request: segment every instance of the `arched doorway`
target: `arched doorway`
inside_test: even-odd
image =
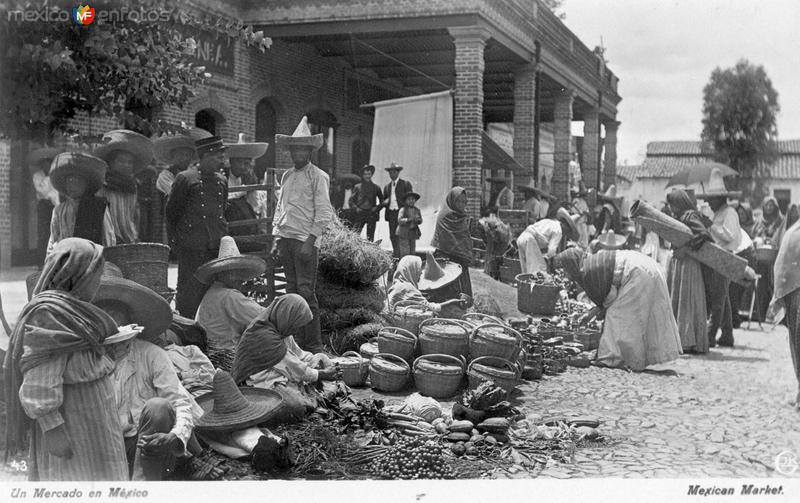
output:
[[[362,166],[369,164],[370,152],[370,147],[364,140],[358,139],[352,143],[351,156],[351,172],[360,175]]]
[[[217,136],[221,136],[222,127],[225,122],[225,118],[220,113],[213,109],[207,108],[199,111],[195,114],[195,126],[204,129]]]
[[[334,115],[326,110],[320,109],[316,109],[307,113],[309,126],[312,134],[323,134],[324,142],[323,147],[316,151],[312,157],[312,162],[331,176],[336,175],[335,148],[335,128],[339,125]]]
[[[277,114],[274,106],[269,98],[264,98],[259,101],[256,106],[255,129],[255,141],[260,142],[267,142],[269,144],[266,154],[255,160],[255,172],[259,180],[262,180],[266,170],[275,168],[275,141]]]

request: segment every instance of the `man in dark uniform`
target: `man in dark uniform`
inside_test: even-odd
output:
[[[382,199],[381,188],[372,181],[372,176],[374,175],[375,167],[371,165],[367,165],[362,168],[362,181],[355,185],[354,189],[349,201],[350,208],[355,208],[355,216],[354,229],[360,234],[365,224],[367,227],[367,237],[368,241],[374,241],[374,237],[376,225],[379,218],[379,213],[382,206]]]
[[[386,209],[385,214],[385,219],[389,225],[389,234],[394,256],[400,258],[399,242],[396,233],[399,211],[403,204],[406,194],[413,191],[412,184],[405,180],[399,179],[399,174],[403,167],[392,162],[389,167],[384,169],[388,171],[391,181],[383,188],[383,205]]]
[[[172,186],[166,209],[167,228],[169,239],[178,259],[178,279],[176,299],[176,307],[181,315],[188,318],[194,318],[200,302],[208,287],[199,282],[194,276],[198,267],[217,256],[220,239],[227,234],[227,224],[224,214],[228,196],[227,182],[220,172],[226,163],[225,148],[221,138],[213,136],[196,141],[196,148],[199,161],[198,170],[186,170],[178,173]]]

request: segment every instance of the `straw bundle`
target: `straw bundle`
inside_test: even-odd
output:
[[[350,308],[337,310],[320,309],[320,320],[323,331],[336,330],[372,323],[378,323],[383,324],[384,320],[381,316],[373,311],[363,308]]]
[[[646,229],[655,233],[676,247],[684,246],[693,236],[691,230],[681,222],[666,215],[644,201],[637,200],[631,208],[631,216]],[[714,243],[706,242],[698,251],[688,250],[688,255],[713,269],[717,272],[737,283],[747,284],[745,270],[748,261],[735,255]]]
[[[320,239],[319,258],[318,270],[321,276],[333,283],[356,288],[369,286],[380,277],[388,271],[392,263],[392,258],[390,253],[381,249],[379,245],[363,240],[360,235],[349,229],[339,220],[335,220]]]
[[[321,309],[337,311],[347,309],[362,308],[377,313],[383,309],[385,300],[385,294],[374,284],[358,289],[352,288],[328,281],[325,277],[317,277],[316,293],[319,303]]]

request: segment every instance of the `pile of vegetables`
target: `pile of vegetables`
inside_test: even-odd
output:
[[[455,475],[445,456],[445,448],[435,440],[412,437],[401,437],[389,451],[370,465],[369,470],[374,474],[389,479],[402,479],[406,480],[427,479],[444,479],[453,478]]]

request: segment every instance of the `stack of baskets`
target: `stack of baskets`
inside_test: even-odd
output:
[[[554,313],[560,296],[561,288],[556,285],[539,284],[534,281],[535,274],[520,274],[515,277],[517,284],[517,306],[519,311],[529,314],[542,315],[550,315]]]
[[[415,385],[420,394],[436,398],[446,398],[455,395],[460,387],[465,373],[466,361],[463,357],[459,359],[450,355],[442,354],[432,354],[419,356],[412,365]]]
[[[393,392],[401,390],[406,386],[411,371],[409,364],[403,359],[397,356],[391,354],[379,353],[372,358],[369,365],[369,375],[372,387],[380,391]]]
[[[473,326],[460,320],[437,318],[432,318],[421,323],[419,329],[419,339],[421,354],[425,355],[438,354],[443,354],[466,359],[469,355],[469,336]]]
[[[342,378],[345,384],[352,387],[356,387],[363,386],[366,382],[369,372],[369,360],[365,358],[355,351],[347,351],[337,360],[342,371]]]

